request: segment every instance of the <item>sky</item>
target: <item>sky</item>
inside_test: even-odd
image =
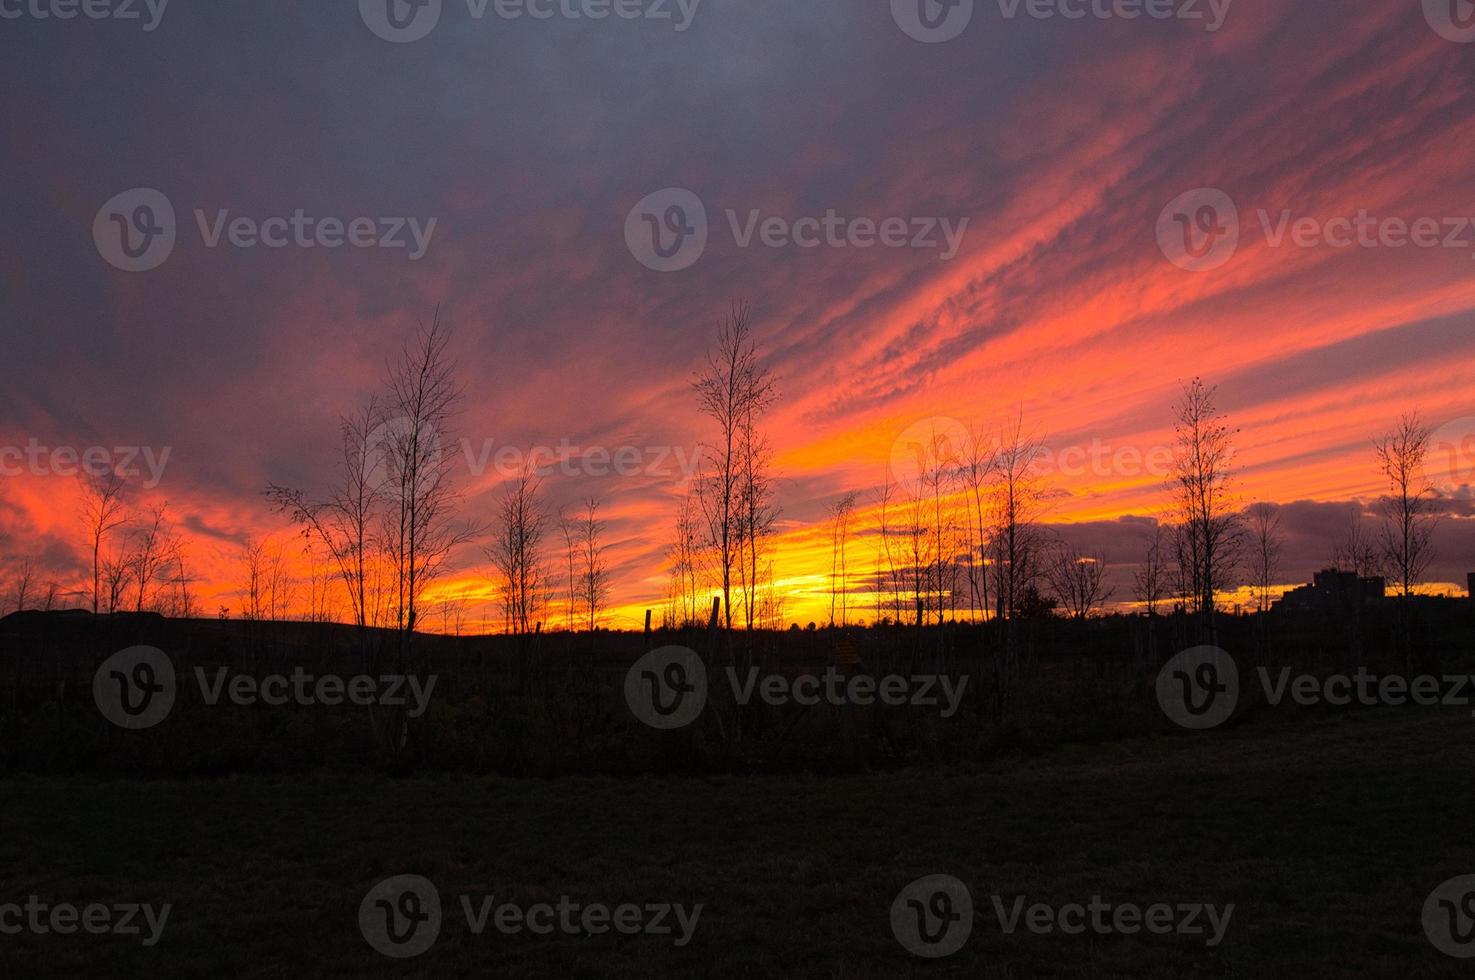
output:
[[[1437,430],[1429,472],[1445,515],[1431,581],[1462,584],[1475,563],[1475,124],[1475,32],[1465,0],[1034,1],[838,0],[505,0],[131,3],[0,0],[1,198],[0,556],[31,556],[66,589],[80,587],[88,565],[66,453],[101,447],[136,469],[128,492],[135,511],[164,500],[187,541],[203,607],[238,607],[244,540],[295,541],[260,493],[269,481],[320,492],[331,482],[338,419],[381,388],[387,359],[437,310],[450,326],[464,401],[452,432],[464,514],[490,522],[508,473],[493,454],[565,446],[572,462],[544,481],[550,507],[603,500],[617,625],[631,625],[666,593],[664,553],[698,445],[710,437],[689,385],[731,304],[746,302],[781,397],[765,421],[779,481],[775,568],[794,620],[820,619],[828,609],[829,505],[848,489],[861,491],[860,526],[910,431],[993,428],[1016,416],[1051,449],[1049,522],[1124,574],[1141,555],[1143,525],[1170,505],[1160,465],[1183,383],[1202,376],[1235,430],[1238,497],[1285,505],[1285,584],[1309,580],[1350,514],[1382,492],[1371,442],[1410,409]],[[460,552],[434,595],[488,596],[491,564],[474,544]]]

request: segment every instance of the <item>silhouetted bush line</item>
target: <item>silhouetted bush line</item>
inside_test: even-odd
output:
[[[1148,736],[1213,738],[1174,727],[1153,698],[1160,663],[1197,640],[1188,617],[1160,617],[1152,622],[1128,615],[1078,621],[1051,618],[1022,623],[1023,678],[1001,725],[989,705],[996,624],[727,634],[702,630],[658,630],[649,638],[633,633],[457,638],[417,634],[402,671],[438,679],[424,716],[410,720],[402,753],[384,760],[364,706],[206,704],[196,680],[195,668],[259,677],[300,668],[312,675],[372,673],[398,645],[398,634],[325,624],[23,614],[0,621],[0,773],[173,777],[375,769],[393,772],[452,772],[517,776],[810,772],[836,775],[888,769],[986,765],[1064,747]],[[835,669],[847,674],[940,674],[967,683],[959,711],[946,719],[932,706],[750,704],[732,708],[737,724],[724,727],[712,702],[690,727],[659,732],[638,721],[624,699],[628,667],[652,647],[682,644],[703,655],[712,691],[727,691],[728,642],[764,674],[823,674],[839,648],[860,663]],[[1322,674],[1365,667],[1376,672],[1403,672],[1401,625],[1391,609],[1369,610],[1355,631],[1345,617],[1274,614],[1270,631],[1255,616],[1221,617],[1218,643],[1235,656],[1244,680],[1258,667]],[[93,675],[103,658],[138,643],[158,647],[175,663],[179,694],[167,720],[146,731],[122,731],[100,715],[93,697]],[[1413,667],[1430,673],[1475,672],[1475,606],[1451,601],[1430,604],[1413,625]],[[1257,683],[1245,682],[1239,708],[1227,726],[1289,723],[1366,708],[1300,707],[1267,712]]]

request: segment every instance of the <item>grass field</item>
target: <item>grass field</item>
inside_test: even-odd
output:
[[[0,785],[0,901],[172,903],[161,942],[148,949],[134,936],[0,935],[0,971],[9,976],[305,976],[838,977],[1456,977],[1471,967],[1434,949],[1420,927],[1421,906],[1434,885],[1475,868],[1472,720],[1465,711],[1408,708],[1276,715],[1232,731],[1134,739],[1003,760],[986,769],[858,776],[524,780],[449,776],[397,780],[367,773],[150,782],[20,777]],[[1002,933],[988,896],[1036,901],[1236,904],[1223,944],[1208,949],[1201,937]],[[682,948],[659,936],[470,933],[459,909],[460,895],[526,904],[550,901],[704,904],[692,940]],[[447,909],[438,941],[417,959],[393,960],[372,950],[357,927],[359,903],[377,881],[404,872],[433,880]],[[898,891],[915,877],[948,873],[968,884],[975,906],[973,934],[960,952],[939,961],[914,958],[892,935],[888,910]]]

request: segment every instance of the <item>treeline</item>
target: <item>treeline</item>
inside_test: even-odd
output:
[[[552,628],[592,632],[607,623],[613,592],[604,498],[585,495],[574,510],[551,508],[543,481],[530,460],[500,488],[489,525],[464,519],[452,446],[464,388],[455,375],[449,331],[437,312],[388,362],[380,391],[340,421],[338,447],[326,493],[270,483],[265,499],[298,533],[290,540],[247,538],[229,560],[240,569],[235,605],[200,608],[189,542],[171,517],[168,501],[135,505],[122,476],[84,476],[78,521],[90,565],[88,581],[69,587],[40,575],[35,557],[16,558],[0,595],[0,611],[84,604],[94,612],[153,611],[175,617],[336,620],[400,631],[537,633]],[[1085,619],[1115,608],[1184,613],[1198,620],[1203,638],[1211,641],[1225,596],[1248,586],[1261,612],[1275,600],[1286,538],[1279,505],[1243,501],[1233,461],[1235,431],[1217,407],[1215,389],[1196,378],[1185,385],[1174,410],[1174,442],[1162,510],[1116,576],[1108,553],[1078,549],[1047,521],[1057,489],[1040,463],[1046,446],[1020,413],[999,424],[941,424],[906,440],[878,488],[840,491],[827,504],[825,526],[830,545],[828,623],[837,626],[999,621],[1007,645],[1013,621],[1048,616]],[[780,513],[772,445],[763,424],[778,398],[777,380],[764,362],[749,307],[738,304],[725,317],[689,388],[704,430],[698,470],[678,497],[664,557],[668,585],[657,626],[707,626],[715,596],[726,629],[778,629],[789,620],[784,591],[775,586],[775,532]],[[1387,490],[1369,515],[1360,506],[1326,561],[1363,577],[1386,577],[1402,597],[1415,593],[1433,561],[1437,495],[1424,476],[1432,430],[1413,412],[1371,445]],[[473,545],[483,554],[487,575],[459,590],[433,588]]]

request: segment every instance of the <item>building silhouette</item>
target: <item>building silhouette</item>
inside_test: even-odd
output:
[[[1386,583],[1384,577],[1360,577],[1355,573],[1330,568],[1315,572],[1312,583],[1286,592],[1272,608],[1294,612],[1314,612],[1344,609],[1348,607],[1380,601],[1386,597]],[[1475,573],[1470,578],[1475,584]]]

